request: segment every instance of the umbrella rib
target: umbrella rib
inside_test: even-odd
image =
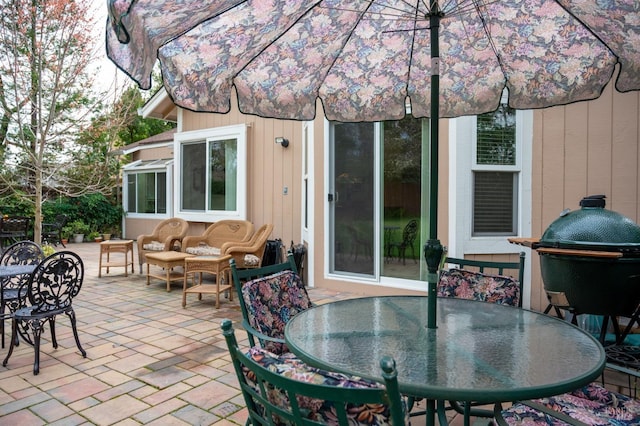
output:
[[[603,44],[616,59],[616,63],[620,63],[620,58],[612,48],[596,33],[592,30],[591,26],[587,24],[570,10],[567,8],[560,2],[556,0],[556,3],[572,17],[575,19],[590,33]]]

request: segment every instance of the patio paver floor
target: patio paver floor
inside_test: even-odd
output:
[[[219,309],[215,309],[215,297],[204,295],[202,301],[193,300],[182,308],[180,291],[166,292],[165,286],[146,286],[146,275],[135,272],[125,277],[122,268],[115,268],[98,278],[99,245],[95,243],[68,244],[68,249],[79,254],[85,263],[85,277],[82,290],[74,302],[81,344],[87,352],[87,358],[82,358],[75,345],[68,318],[60,317],[55,325],[59,346],[56,350],[50,345],[48,328],[42,337],[40,375],[33,376],[33,348],[23,342],[16,348],[6,368],[0,366],[0,424],[39,425],[134,425],[138,424],[163,425],[224,425],[245,424],[246,411],[219,326],[223,318],[231,318],[236,325],[236,334],[241,345],[246,345],[246,334],[239,324],[241,315],[236,296],[232,302],[224,298]],[[354,296],[320,289],[308,289],[315,304]],[[413,426],[423,424],[423,418],[412,419]],[[458,415],[453,421],[453,425],[461,423]],[[7,352],[5,347],[0,353],[3,360]],[[10,334],[9,320],[6,331]]]

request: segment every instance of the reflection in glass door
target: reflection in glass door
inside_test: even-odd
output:
[[[332,230],[330,245],[332,251],[330,272],[334,273],[353,274],[373,276],[375,271],[374,207],[375,203],[374,168],[375,154],[374,123],[332,123],[331,145],[333,164],[331,188],[328,196],[331,216]]]
[[[423,153],[428,153],[428,132],[427,121],[408,117],[398,121],[382,122],[382,148],[383,152],[382,171],[382,188],[383,193],[381,214],[382,230],[382,247],[384,262],[382,262],[381,275],[385,276],[418,280],[422,264],[421,257],[424,229],[427,225],[425,204],[429,197],[423,195],[422,187],[428,188],[424,181],[426,174],[422,172],[428,168],[421,165],[428,164]]]

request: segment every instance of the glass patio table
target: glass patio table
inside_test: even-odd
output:
[[[386,296],[349,299],[317,306],[295,316],[286,326],[285,337],[290,350],[310,365],[381,381],[379,362],[384,355],[393,356],[397,365],[399,387],[403,394],[426,398],[431,401],[472,401],[482,403],[495,403],[543,397],[571,391],[596,379],[604,369],[605,353],[599,342],[585,331],[565,321],[536,312],[502,305],[450,298],[437,298],[437,329],[427,329],[427,296]],[[433,424],[434,410],[432,406],[426,422]]]

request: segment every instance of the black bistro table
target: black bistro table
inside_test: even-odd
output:
[[[602,345],[588,333],[565,321],[528,310],[495,304],[450,298],[437,298],[437,329],[427,329],[427,296],[386,296],[349,299],[317,306],[295,316],[286,326],[285,337],[290,350],[311,365],[379,381],[379,360],[386,355],[392,356],[397,364],[399,386],[402,393],[429,399],[427,424],[434,424],[436,401],[470,401],[489,404],[549,396],[571,391],[596,379],[602,373],[605,363],[605,355]]]

